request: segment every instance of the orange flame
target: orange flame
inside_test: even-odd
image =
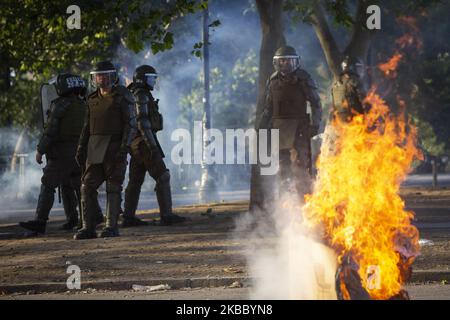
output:
[[[338,117],[332,124],[339,137],[336,143],[336,154],[320,156],[317,165],[319,171],[314,193],[305,197],[304,217],[306,225],[312,228],[322,227],[325,238],[336,251],[340,262],[345,254],[350,253],[359,267],[359,272],[363,286],[373,299],[386,299],[400,292],[404,277],[402,272],[412,264],[414,259],[402,260],[399,252],[407,252],[414,256],[418,254],[418,230],[410,224],[414,214],[404,210],[404,203],[398,194],[401,183],[410,170],[411,162],[421,156],[416,146],[416,129],[406,122],[404,117],[393,115],[384,100],[372,88],[366,97],[364,102],[372,107],[365,115],[357,115],[348,123],[341,122]],[[374,286],[369,273],[374,267],[378,270],[379,286]]]
[[[396,70],[400,61],[403,55],[399,53],[395,53],[393,57],[392,57],[385,63],[379,64],[378,67],[385,75],[386,76],[392,77],[396,77]]]
[[[398,23],[404,26],[408,29],[408,33],[405,33],[403,36],[396,40],[396,44],[403,49],[407,47],[415,46],[416,49],[421,49],[423,45],[423,42],[419,35],[420,31],[417,25],[417,19],[413,17],[409,16],[402,16],[396,19]]]

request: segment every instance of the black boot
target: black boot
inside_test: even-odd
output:
[[[129,227],[144,226],[149,225],[149,223],[134,216],[134,217],[123,216],[123,221],[121,226],[124,228]]]
[[[48,221],[49,214],[54,202],[54,189],[48,187],[41,183],[41,187],[39,196],[36,210],[35,219],[30,221],[24,222],[20,222],[19,225],[24,228],[36,234],[45,234],[46,225],[47,219]],[[33,235],[32,233],[28,235]]]
[[[107,186],[107,194],[106,217],[106,224],[99,237],[116,237],[120,235],[118,229],[118,220],[120,212],[121,198],[120,187],[116,186]]]
[[[98,203],[97,198],[97,191],[87,186],[83,185],[81,188],[81,198],[83,222],[83,226],[74,236],[74,240],[80,240],[98,238],[95,230],[96,225],[94,221],[96,216]]]
[[[79,226],[77,220],[73,221],[69,221],[63,224],[61,227],[62,230],[72,230],[77,227]]]
[[[165,226],[171,225],[173,224],[180,223],[184,222],[188,220],[186,217],[179,216],[175,214],[169,214],[171,215],[162,216],[161,218],[160,225]]]
[[[45,234],[46,226],[46,221],[35,220],[31,220],[31,221],[24,222],[20,222],[19,225],[24,228],[32,232],[28,234],[29,236],[41,234]]]
[[[172,213],[172,203],[170,181],[170,175],[169,171],[166,171],[157,179],[155,188],[157,199],[159,205],[160,211],[160,224],[165,226],[183,222],[187,220],[187,218],[176,215]]]
[[[136,217],[136,212],[139,200],[141,184],[129,182],[127,187],[125,191],[125,197],[123,217],[123,221],[121,226],[124,228],[129,227],[141,226],[148,225],[148,222],[142,220]]]

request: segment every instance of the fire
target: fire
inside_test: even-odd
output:
[[[400,61],[403,56],[399,53],[396,53],[386,63],[379,64],[378,67],[385,75],[386,76],[392,77],[396,77],[396,70]]]
[[[417,49],[421,49],[423,45],[423,41],[419,35],[420,34],[420,30],[417,25],[417,19],[413,17],[409,16],[402,16],[397,19],[398,23],[406,28],[409,31],[396,40],[396,44],[402,49],[413,46]]]
[[[370,110],[364,115],[357,115],[348,123],[341,122],[338,117],[332,124],[339,137],[335,145],[337,151],[333,154],[321,155],[318,160],[318,177],[313,194],[305,197],[304,220],[308,228],[319,228],[323,233],[323,237],[336,252],[339,264],[345,256],[350,254],[359,267],[359,272],[363,288],[375,299],[387,299],[399,293],[404,281],[404,271],[409,268],[418,252],[418,230],[410,224],[414,214],[405,210],[405,205],[399,194],[400,185],[408,173],[413,160],[420,157],[420,153],[416,147],[416,129],[406,121],[404,115],[397,116],[391,113],[388,105],[372,88],[363,102],[371,106]],[[408,259],[404,259],[400,253],[405,254]],[[379,281],[374,281],[373,272]]]

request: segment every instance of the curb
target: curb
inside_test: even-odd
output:
[[[250,279],[246,277],[209,277],[205,278],[171,279],[158,279],[136,280],[106,281],[96,281],[82,282],[81,289],[79,290],[69,290],[64,282],[34,283],[20,284],[14,285],[10,284],[0,285],[0,298],[1,294],[24,293],[29,293],[33,294],[40,293],[47,293],[49,292],[58,293],[70,291],[88,291],[93,289],[98,290],[107,290],[111,291],[126,290],[132,290],[132,285],[151,286],[165,284],[169,285],[171,289],[192,288],[219,287],[227,287],[236,282],[240,282],[240,286],[248,285]]]
[[[132,290],[132,286],[136,284],[143,286],[154,286],[164,284],[169,285],[171,289],[196,288],[229,287],[236,282],[238,282],[238,287],[247,287],[251,285],[253,279],[248,277],[208,277],[206,278],[170,279],[150,279],[141,281],[137,280],[105,281],[92,281],[82,283],[81,291],[104,290],[110,291],[127,290]],[[10,284],[0,285],[0,296],[9,294],[18,293],[36,294],[39,293],[59,293],[69,291],[65,283],[58,283],[53,282],[49,283],[20,284],[14,285]],[[450,271],[432,271],[418,270],[413,273],[410,283],[440,282],[444,280],[450,283]]]

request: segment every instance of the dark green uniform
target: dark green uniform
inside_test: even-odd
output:
[[[45,225],[54,202],[54,195],[56,187],[61,186],[61,191],[64,208],[67,219],[67,225],[75,226],[77,222],[77,197],[76,192],[80,187],[80,181],[81,171],[75,160],[75,156],[77,148],[79,136],[83,126],[86,109],[86,102],[75,95],[66,96],[58,98],[52,102],[50,109],[50,114],[43,134],[37,146],[37,151],[41,154],[46,156],[47,163],[43,170],[43,175],[41,181],[41,188],[36,211],[36,216],[35,221],[39,222],[42,227],[38,233],[45,233]],[[28,229],[26,223],[21,223],[22,226]]]
[[[127,220],[130,227],[134,220],[135,214],[138,204],[141,188],[147,171],[156,182],[155,190],[160,210],[161,224],[169,224],[186,220],[172,213],[172,203],[170,183],[170,174],[163,160],[164,154],[156,136],[156,132],[162,129],[162,117],[158,111],[158,106],[147,86],[132,84],[130,87],[136,99],[136,112],[138,131],[132,143],[131,152],[131,158],[129,172],[129,182],[125,192],[124,221],[124,226],[127,226]]]
[[[365,112],[362,103],[364,96],[364,92],[361,87],[359,79],[356,75],[345,73],[340,76],[334,83],[332,87],[332,109],[330,115],[332,117],[338,116],[342,121],[347,122],[356,114],[361,114]]]
[[[299,68],[291,73],[284,75],[280,72],[275,72],[268,81],[266,87],[266,100],[260,124],[260,128],[268,128],[279,129],[280,165],[279,175],[281,192],[286,192],[291,184],[290,180],[292,179],[301,200],[303,199],[303,195],[310,191],[311,179],[311,145],[310,138],[317,134],[321,118],[321,105],[316,86],[310,75],[306,71]],[[312,122],[307,112],[307,102],[310,102]]]
[[[117,223],[120,210],[122,186],[127,164],[127,154],[132,138],[135,134],[136,128],[134,110],[134,98],[125,86],[115,85],[109,95],[101,96],[99,89],[88,96],[88,110],[85,123],[80,139],[77,158],[84,158],[79,155],[85,155],[86,163],[86,169],[82,178],[81,192],[83,215],[83,226],[84,232],[95,233],[95,220],[97,204],[97,190],[102,183],[106,181],[107,204],[106,209],[106,231],[118,236]]]

